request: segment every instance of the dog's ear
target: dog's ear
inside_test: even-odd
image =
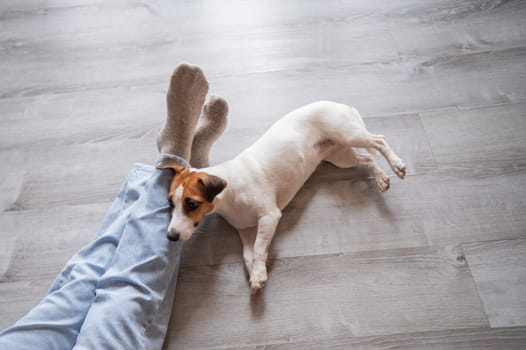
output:
[[[227,182],[223,179],[219,177],[212,175],[206,174],[199,178],[199,183],[203,186],[204,190],[204,197],[208,202],[212,202],[216,196],[224,190],[227,186]]]
[[[186,167],[180,163],[175,160],[168,157],[164,157],[156,166],[156,168],[161,170],[166,169],[172,169],[177,173],[179,173],[183,171]]]

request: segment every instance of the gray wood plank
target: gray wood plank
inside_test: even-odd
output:
[[[477,287],[479,294],[492,327],[521,326],[526,325],[526,230],[523,239],[463,244],[462,246]]]
[[[2,246],[6,248],[11,247],[11,253],[2,249],[2,256],[9,259],[8,266],[0,278],[7,283],[22,281],[29,282],[37,279],[46,281],[50,284],[62,269],[69,257],[95,237],[96,231],[111,203],[70,206],[55,206],[51,208],[5,212],[0,214],[0,225],[2,229],[0,235],[0,242],[10,241],[10,245]],[[39,298],[43,296],[35,293],[34,297]]]
[[[386,349],[393,350],[397,349],[410,350],[450,350],[469,349],[492,350],[496,349],[509,350],[523,350],[526,346],[526,327],[511,327],[494,329],[488,328],[482,328],[453,330],[434,332],[411,333],[381,336],[335,339],[327,341],[307,343],[287,343],[235,348],[235,350],[286,350],[349,349],[357,350],[366,349]]]
[[[252,86],[251,90],[243,89],[253,96],[258,96],[258,101],[243,100],[257,110],[266,110],[261,116],[267,119],[275,106],[289,106],[286,110],[319,98],[331,99],[354,105],[366,116],[384,114],[408,113],[451,106],[470,107],[524,101],[525,86],[522,79],[516,79],[524,75],[522,59],[525,51],[522,47],[503,51],[468,54],[460,56],[444,56],[429,58],[411,57],[385,62],[373,62],[366,64],[329,63],[321,68],[314,66],[307,67],[301,71],[287,70],[286,75],[282,72],[260,74],[256,81],[252,75],[235,79],[239,86]],[[301,87],[295,84],[298,80],[302,81]],[[243,95],[240,91],[234,95]],[[219,80],[218,85],[224,90]],[[276,90],[279,86],[279,97]]]
[[[164,89],[155,90],[142,88],[137,91],[130,91],[126,88],[107,89],[104,93],[98,90],[42,96],[38,98],[16,98],[0,100],[0,109],[3,113],[0,122],[0,136],[3,141],[0,145],[0,150],[11,150],[26,147],[30,150],[36,148],[98,143],[107,140],[133,140],[149,137],[153,138],[163,121],[166,114]],[[167,87],[170,72],[166,72],[165,79],[163,88]],[[153,143],[148,149],[155,148]]]
[[[169,348],[219,348],[276,343],[322,341],[333,338],[353,337],[489,326],[468,267],[458,247],[444,248],[420,248],[281,259],[272,262],[269,281],[262,295],[251,300],[242,263],[181,268],[168,339]]]
[[[0,246],[2,250],[2,254],[0,256],[0,283],[7,281],[7,276],[10,263],[16,250],[16,237],[18,236],[11,231],[9,232],[2,230],[0,233]]]
[[[55,206],[96,203],[101,203],[112,201],[129,171],[136,162],[153,164],[157,158],[157,152],[154,145],[154,136],[150,135],[147,139],[125,140],[117,139],[105,142],[74,145],[64,145],[50,146],[44,149],[35,148],[30,151],[26,149],[17,149],[6,151],[0,151],[0,160],[7,165],[7,173],[24,171],[23,184],[20,192],[15,202],[17,210],[43,208]]]
[[[520,1],[493,2],[468,0],[464,1],[434,2],[434,3],[416,1],[410,4],[399,3],[400,8],[386,15],[391,30],[391,34],[397,46],[398,52],[403,56],[438,56],[507,49],[524,46],[524,29],[526,25],[523,20],[526,9],[524,2]]]
[[[0,211],[12,210],[16,210],[16,202],[22,190],[23,186],[23,180],[25,173],[24,171],[12,171],[14,172],[4,173],[0,181]]]
[[[526,140],[524,136],[526,131],[526,104],[506,104],[491,107],[470,109],[446,109],[421,113],[423,124],[428,136],[433,153],[440,170],[439,173],[444,176],[483,177],[492,176],[501,174],[522,172],[526,166]],[[518,194],[526,194],[524,186],[518,186]]]
[[[354,105],[366,115],[413,113],[423,110],[458,106],[467,107],[525,101],[525,79],[518,79],[525,74],[522,61],[526,48],[514,48],[509,50],[468,54],[457,56],[410,57],[378,62],[359,63],[331,61],[329,57],[323,65],[309,62],[288,67],[284,70],[266,71],[228,76],[213,75],[213,71],[206,73],[213,82],[213,90],[227,98],[232,106],[231,115],[237,123],[248,119],[257,122],[272,122],[292,109],[319,99],[329,99]],[[80,92],[92,89],[100,90],[102,94],[112,94],[115,89],[135,89],[144,85],[149,94],[162,91],[166,88],[166,78],[174,65],[185,57],[175,57],[147,77],[134,78],[133,73],[114,75],[109,85],[82,81],[74,85],[62,85],[59,75],[52,80],[47,79],[43,87],[32,87],[27,85],[21,90],[4,91],[4,98],[19,96],[48,95],[70,92]],[[111,71],[116,63],[106,63],[104,68]],[[141,67],[129,67],[130,72],[138,71]],[[101,72],[104,77],[113,76],[108,72]],[[70,81],[70,74],[61,79]],[[161,107],[164,103],[161,97],[158,102]],[[17,76],[20,81],[30,79]],[[152,62],[150,66],[156,66],[156,62]],[[230,67],[234,72],[237,67]],[[484,76],[478,73],[484,71]]]
[[[526,206],[522,196],[524,177],[523,173],[516,174],[479,179],[460,179],[452,180],[446,177],[436,182],[436,177],[432,178],[423,186],[422,193],[425,193],[421,202],[423,217],[427,218],[423,222],[430,244],[434,245],[491,240],[519,238],[524,236]]]

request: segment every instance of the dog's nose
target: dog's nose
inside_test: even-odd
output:
[[[180,237],[180,233],[171,231],[167,233],[167,238],[171,241],[178,241]]]

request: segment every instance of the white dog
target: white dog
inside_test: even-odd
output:
[[[297,109],[281,118],[255,143],[232,160],[204,169],[189,169],[167,158],[158,168],[172,168],[176,172],[169,191],[169,200],[173,208],[172,218],[167,235],[170,240],[188,240],[203,216],[216,211],[238,230],[243,243],[243,256],[250,279],[250,285],[253,295],[261,289],[267,280],[266,262],[270,244],[281,216],[281,212],[322,161],[327,161],[338,167],[346,168],[358,165],[366,166],[375,178],[379,191],[386,191],[389,187],[389,178],[376,164],[371,155],[359,155],[352,147],[364,148],[373,155],[376,149],[385,157],[396,175],[403,179],[406,172],[405,164],[395,155],[382,136],[369,133],[362,118],[356,109],[333,102],[321,101]]]

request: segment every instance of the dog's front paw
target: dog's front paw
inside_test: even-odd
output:
[[[250,279],[250,287],[252,295],[257,295],[261,291],[268,279],[266,268],[264,263],[259,262],[259,263],[254,262],[252,268]]]
[[[255,282],[251,281],[250,290],[251,288],[251,295],[256,296],[254,295],[258,295],[261,290],[263,289],[265,282],[261,281],[259,282]]]

